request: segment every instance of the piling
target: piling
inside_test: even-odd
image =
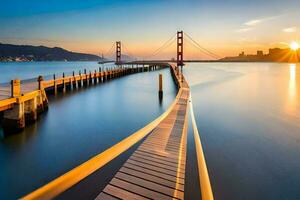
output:
[[[43,76],[39,76],[38,79],[38,91],[39,93],[37,97],[37,113],[39,114],[43,112],[44,111],[48,110],[48,101],[47,97],[43,84],[44,79]]]
[[[98,82],[96,69],[94,72],[94,77],[93,81],[94,79],[94,84],[97,84]]]
[[[56,80],[56,76],[54,73],[53,77],[54,85],[54,95],[58,94],[57,93],[57,85]]]
[[[4,132],[9,133],[13,133],[17,132],[21,130],[25,127],[24,105],[24,103],[22,102],[18,102],[16,103],[15,103],[12,109],[4,111],[3,120],[3,128]],[[11,97],[13,98],[17,98],[21,96],[21,84],[20,80],[16,79],[18,80],[12,80],[11,83]]]
[[[162,98],[163,96],[163,79],[162,74],[159,74],[159,98]]]
[[[81,70],[79,70],[79,82],[77,82],[78,89],[80,87],[81,89],[82,85],[82,81]]]
[[[65,73],[63,73],[63,93],[67,92],[66,91],[66,86],[65,77]]]

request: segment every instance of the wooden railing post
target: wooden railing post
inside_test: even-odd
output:
[[[102,76],[101,67],[99,67],[99,82],[102,82]]]
[[[66,87],[65,78],[65,73],[63,71],[63,93],[67,92],[66,91]]]
[[[14,80],[12,80],[11,83],[11,95],[12,99],[14,97],[19,97],[21,94],[21,81],[18,79]]]
[[[38,88],[39,90],[43,90],[44,89],[43,84],[44,79],[43,76],[39,76],[38,79]]]
[[[54,95],[58,94],[57,93],[57,85],[56,80],[56,76],[54,73],[53,77],[54,83]]]
[[[80,87],[82,87],[82,83],[83,85],[82,80],[81,70],[79,70],[80,82]]]

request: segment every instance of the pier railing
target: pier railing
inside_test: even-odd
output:
[[[212,200],[214,199],[212,190],[208,171],[202,146],[199,133],[198,130],[194,114],[192,101],[191,94],[190,96],[190,102],[189,100],[190,108],[190,115],[191,117],[193,130],[194,136],[195,145],[197,158],[198,174],[199,181],[202,199],[203,200]]]

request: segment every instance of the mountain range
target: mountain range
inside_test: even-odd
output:
[[[51,47],[40,46],[22,45],[4,44],[0,43],[0,61],[101,61],[102,59],[101,57],[94,55],[90,54],[80,53],[69,51],[62,48],[57,47],[49,48]]]

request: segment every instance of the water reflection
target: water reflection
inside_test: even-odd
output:
[[[289,67],[289,84],[288,95],[288,99],[286,107],[286,112],[291,115],[295,114],[297,110],[297,87],[296,76],[297,78],[296,64],[290,64]]]
[[[64,94],[60,93],[56,96],[48,95],[50,106],[48,112],[41,116],[37,123],[25,128],[23,132],[18,134],[12,135],[0,140],[0,184],[1,190],[0,195],[0,199],[16,199],[32,191],[82,163],[94,156],[110,147],[144,126],[165,111],[172,102],[176,94],[176,88],[168,69],[163,70],[136,74],[124,77],[86,88],[82,88]],[[164,95],[163,99],[160,103],[157,94],[158,83],[156,79],[159,73],[163,74],[164,80]]]
[[[289,199],[299,199],[300,195],[299,187],[300,183],[300,161],[299,157],[300,147],[300,105],[299,64],[293,65],[282,63],[230,63],[226,65],[222,63],[198,63],[189,65],[185,69],[188,80],[201,79],[204,75],[212,77],[215,84],[210,84],[198,81],[196,85],[191,85],[196,120],[200,133],[215,199],[250,199],[261,200],[270,199],[274,200]],[[240,72],[244,75],[235,78],[228,79],[232,71]]]
[[[290,64],[289,68],[290,72],[289,87],[289,97],[291,98],[295,98],[297,92],[296,89],[296,65],[294,64]]]

